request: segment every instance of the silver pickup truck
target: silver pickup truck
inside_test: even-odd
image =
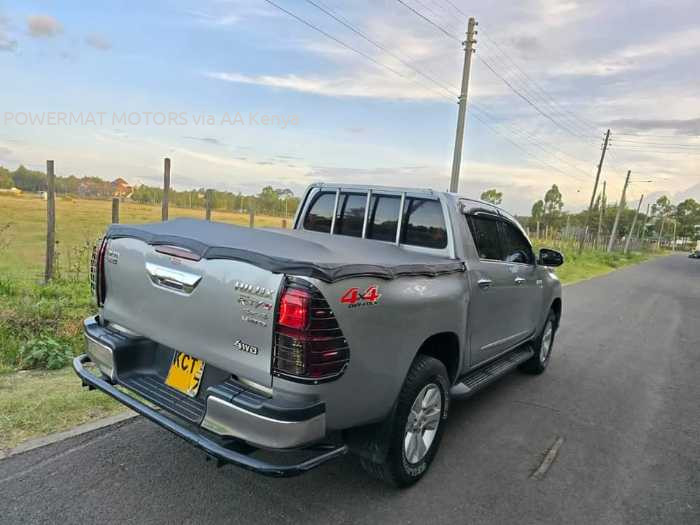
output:
[[[74,368],[86,386],[100,389],[132,409],[204,450],[210,458],[272,476],[294,476],[352,451],[371,474],[402,487],[421,478],[437,452],[451,400],[467,397],[516,367],[539,374],[547,368],[562,309],[560,282],[551,268],[563,264],[562,254],[542,248],[537,257],[517,220],[499,208],[455,194],[421,189],[315,184],[306,191],[291,230],[242,228],[220,223],[186,219],[142,225],[112,225],[94,250],[91,278],[99,313],[85,320],[86,354],[74,359]]]

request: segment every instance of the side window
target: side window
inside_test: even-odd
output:
[[[503,235],[504,255],[503,260],[507,262],[530,264],[534,264],[534,256],[530,244],[521,232],[513,225],[505,221],[501,221],[501,227]]]
[[[349,194],[341,193],[338,208],[334,233],[342,235],[357,237],[361,237],[364,219],[366,202],[367,198],[366,194]]]
[[[400,206],[400,198],[396,196],[373,195],[371,200],[370,215],[368,219],[368,223],[366,237],[370,239],[380,240],[393,242],[396,238],[396,231]]]
[[[480,259],[484,259],[500,261],[502,258],[502,254],[500,236],[498,224],[500,222],[496,219],[476,216],[469,216],[468,221],[469,227]]]
[[[335,201],[335,193],[322,193],[317,196],[304,219],[304,229],[326,233],[330,233],[331,222]]]
[[[445,248],[447,244],[447,234],[442,206],[439,201],[433,200],[413,198],[407,198],[405,203],[401,242],[402,244],[432,248]]]

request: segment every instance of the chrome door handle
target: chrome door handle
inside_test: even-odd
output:
[[[493,282],[491,279],[486,278],[482,278],[477,281],[477,283],[480,288],[484,289],[488,288],[492,286]]]
[[[516,277],[514,280],[514,281],[516,285],[520,285],[524,283],[525,283],[526,279],[521,277]]]

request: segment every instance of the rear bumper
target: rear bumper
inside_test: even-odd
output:
[[[85,321],[87,353],[74,359],[73,366],[85,385],[101,390],[128,407],[202,449],[218,460],[271,476],[290,476],[299,474],[346,453],[347,447],[340,445],[308,445],[325,439],[325,409],[323,405],[300,406],[275,404],[270,400],[241,389],[229,381],[210,386],[196,400],[180,394],[163,384],[153,372],[157,366],[152,363],[143,365],[143,356],[157,352],[148,346],[154,344],[142,338],[133,338],[105,329],[92,317]],[[315,455],[295,464],[277,464],[259,460],[249,455],[260,448],[304,450]],[[116,385],[132,390],[151,403],[144,403],[120,389]],[[83,365],[93,362],[101,373],[94,374]],[[135,359],[139,360],[137,369],[132,363]]]

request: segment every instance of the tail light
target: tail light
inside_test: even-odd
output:
[[[107,238],[102,238],[94,245],[91,259],[90,274],[91,291],[96,300],[98,307],[103,305],[106,292],[106,281],[104,269],[104,264],[108,241]]]
[[[318,383],[335,379],[342,375],[349,361],[349,348],[333,312],[323,296],[315,287],[304,281],[289,279],[280,297],[276,316],[273,364],[273,375],[300,382]]]

